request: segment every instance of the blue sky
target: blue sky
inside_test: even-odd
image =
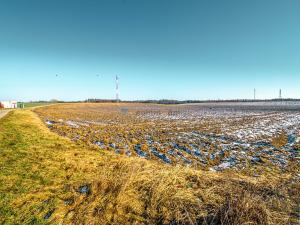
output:
[[[37,100],[59,99],[64,100],[80,100],[88,98],[114,98],[114,74],[120,75],[120,85],[121,99],[223,99],[252,98],[255,86],[258,98],[273,98],[278,96],[279,88],[283,89],[283,97],[300,98],[300,0],[186,0],[91,0],[87,1],[69,0],[0,0],[0,99]]]

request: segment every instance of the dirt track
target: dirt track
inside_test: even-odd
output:
[[[0,119],[6,115],[10,110],[0,110]]]

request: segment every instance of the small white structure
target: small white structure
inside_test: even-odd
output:
[[[17,108],[18,104],[17,106],[17,101],[0,101],[0,108],[9,108],[13,109]]]

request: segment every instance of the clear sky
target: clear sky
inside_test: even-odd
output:
[[[220,99],[253,98],[253,88],[257,89],[257,98],[276,98],[281,87],[284,97],[300,98],[300,0],[294,0],[102,0],[0,0],[0,99],[35,100],[59,99],[64,100],[82,100],[88,98],[114,98],[114,74],[120,75],[120,99]]]

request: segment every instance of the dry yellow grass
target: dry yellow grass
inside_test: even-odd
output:
[[[225,224],[297,224],[297,204],[299,204],[299,183],[287,174],[267,173],[257,178],[237,173],[227,172],[218,174],[179,166],[173,167],[136,158],[128,158],[101,151],[96,147],[73,143],[67,139],[50,132],[33,112],[27,110],[12,112],[0,121],[0,224]]]
[[[275,136],[272,140],[273,147],[274,145],[277,148],[281,148],[281,147],[286,145],[288,142],[287,134],[286,133],[282,133],[279,135]]]

